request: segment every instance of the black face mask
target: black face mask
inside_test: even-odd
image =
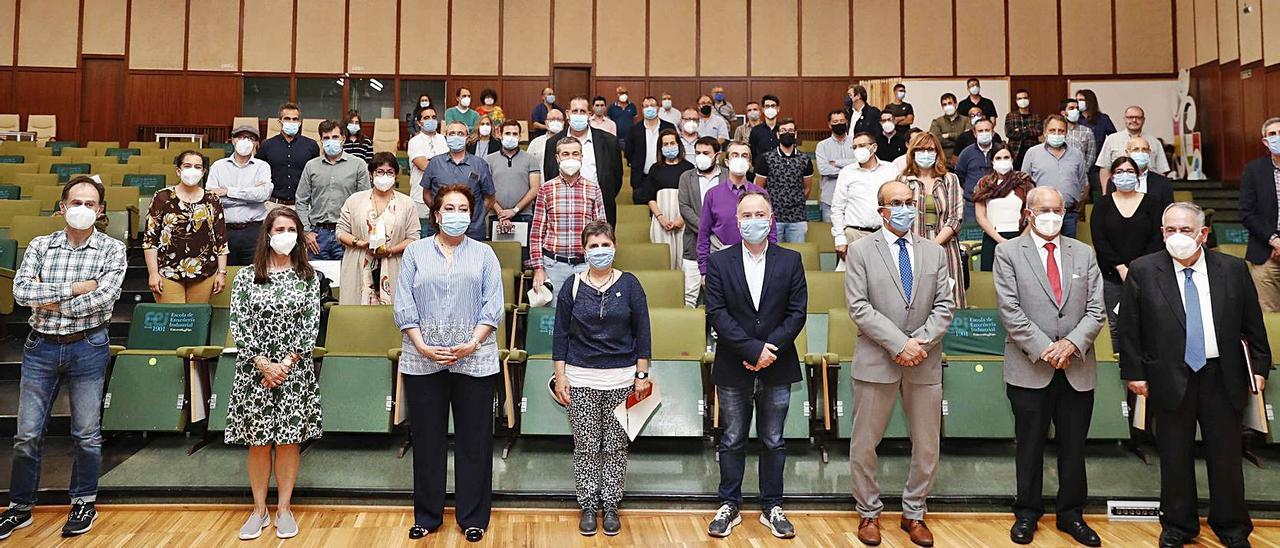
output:
[[[834,135],[841,136],[846,135],[848,131],[849,127],[847,123],[841,123],[830,126]]]
[[[783,133],[779,134],[779,143],[784,146],[789,147],[795,146],[797,142],[797,138],[796,134],[792,133]]]
[[[712,107],[709,105],[705,105],[700,107],[700,111],[703,116],[709,116],[712,112]]]

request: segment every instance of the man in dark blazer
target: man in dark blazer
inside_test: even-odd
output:
[[[1265,121],[1262,127],[1262,138],[1270,154],[1254,159],[1246,165],[1241,179],[1239,205],[1241,220],[1249,235],[1246,257],[1252,278],[1259,294],[1261,307],[1264,312],[1280,312],[1280,225],[1277,221],[1277,186],[1280,182],[1275,175],[1280,168],[1280,117],[1274,117]]]
[[[845,103],[845,110],[851,125],[850,135],[855,135],[863,132],[877,135],[881,133],[880,121],[882,111],[867,102],[868,94],[867,90],[862,85],[853,85],[849,87]]]
[[[1125,154],[1136,167],[1139,179],[1137,191],[1141,192],[1154,199],[1156,204],[1162,209],[1173,202],[1173,187],[1169,178],[1164,175],[1148,169],[1151,162],[1152,151],[1147,139],[1140,136],[1130,138],[1126,146]],[[1115,192],[1114,182],[1108,179],[1106,193]],[[1163,151],[1155,151],[1154,154],[1163,154]],[[1273,187],[1272,199],[1274,202],[1275,196]]]
[[[791,395],[791,385],[802,379],[795,341],[806,321],[807,289],[802,260],[797,252],[767,243],[774,216],[766,194],[747,190],[739,199],[736,212],[743,241],[708,256],[706,279],[706,310],[718,339],[712,371],[723,434],[718,449],[720,483],[718,495],[722,504],[707,529],[710,536],[727,537],[735,525],[740,524],[741,486],[745,468],[745,448],[754,407],[757,412],[756,430],[763,447],[759,468],[762,513],[759,520],[778,538],[792,538],[796,532],[782,511],[785,446],[782,435]]]
[[[595,180],[602,191],[606,216],[610,225],[616,225],[616,198],[621,189],[623,168],[617,138],[608,132],[590,127],[589,122],[591,107],[590,100],[584,96],[575,96],[570,101],[567,114],[568,123],[565,129],[547,139],[543,158],[545,179],[549,180],[559,175],[555,151],[555,144],[566,135],[572,135],[584,144],[581,172],[584,177]]]
[[[632,125],[626,138],[624,152],[630,169],[630,183],[633,189],[633,200],[635,204],[647,203],[642,193],[636,192],[641,186],[646,174],[646,165],[652,165],[662,161],[657,144],[660,133],[666,129],[676,130],[675,126],[669,122],[658,118],[658,100],[651,96],[646,96],[642,101],[642,122]],[[651,133],[653,137],[652,143],[648,137]]]
[[[1209,233],[1201,208],[1189,202],[1177,202],[1166,208],[1163,219],[1166,250],[1131,261],[1119,310],[1121,326],[1119,344],[1121,374],[1132,392],[1147,397],[1157,425],[1156,438],[1161,464],[1160,547],[1176,547],[1192,542],[1200,528],[1194,461],[1197,424],[1203,436],[1210,488],[1209,525],[1227,547],[1246,547],[1252,527],[1245,501],[1241,439],[1243,411],[1251,396],[1251,385],[1262,391],[1272,360],[1256,292],[1243,262],[1228,255],[1202,249]]]

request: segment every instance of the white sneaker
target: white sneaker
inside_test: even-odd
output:
[[[270,519],[269,512],[265,512],[260,515],[254,511],[242,526],[239,532],[239,540],[251,540],[259,538],[263,530],[270,526]]]
[[[297,535],[299,531],[297,523],[291,511],[285,510],[279,510],[276,515],[276,536],[281,539],[286,539],[291,538]]]

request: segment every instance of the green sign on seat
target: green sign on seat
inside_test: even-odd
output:
[[[51,164],[50,173],[56,174],[60,183],[66,183],[73,175],[88,174],[93,170],[91,164],[85,163],[60,163],[56,164]]]
[[[21,187],[17,185],[5,184],[0,184],[0,199],[7,200],[16,200],[21,199]]]
[[[397,160],[399,167],[401,173],[410,173],[410,162],[408,158],[403,157],[399,157]]]
[[[20,164],[25,162],[25,157],[21,155],[0,155],[0,163]]]
[[[1218,244],[1248,244],[1248,232],[1242,224],[1237,223],[1215,222],[1213,228]]]
[[[958,237],[960,241],[981,241],[983,238],[983,230],[978,224],[973,223],[971,224],[962,224],[960,228]]]
[[[123,181],[123,186],[129,186],[138,187],[140,195],[148,196],[165,187],[166,183],[166,179],[164,175],[146,174],[125,174]]]
[[[136,148],[108,148],[105,152],[106,156],[115,156],[120,164],[126,164],[129,157],[139,155],[141,154],[141,150]]]
[[[61,156],[62,149],[69,147],[78,147],[78,143],[74,141],[51,141],[46,144],[46,148],[52,149],[52,155],[57,156]]]
[[[997,309],[964,309],[955,311],[953,320],[943,341],[943,351],[950,355],[970,355],[1003,356],[1006,332]]]
[[[135,306],[127,347],[131,350],[142,349],[160,351],[171,351],[183,346],[200,346],[208,344],[209,326],[212,308],[206,304],[168,304],[142,303]]]
[[[17,261],[17,252],[18,250],[17,241],[13,239],[0,239],[0,268],[12,269],[16,269]]]
[[[526,324],[527,328],[524,348],[531,357],[550,358],[552,350],[552,338],[554,333],[555,309],[551,307],[531,307],[529,311]]]

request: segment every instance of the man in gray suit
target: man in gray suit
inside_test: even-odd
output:
[[[933,546],[933,536],[924,523],[927,495],[933,483],[939,455],[942,389],[941,342],[953,318],[952,285],[943,248],[912,233],[917,207],[912,191],[902,182],[892,181],[879,187],[878,202],[883,228],[849,245],[845,289],[850,316],[859,329],[852,370],[855,401],[850,455],[853,493],[861,519],[857,537],[866,545],[878,545],[881,539],[879,517],[883,507],[876,478],[877,462],[876,449],[883,436],[899,393],[901,392],[912,444],[911,467],[902,498],[903,513],[900,526],[917,546]]]
[[[719,141],[712,137],[701,137],[694,142],[695,169],[682,173],[678,182],[678,203],[684,226],[682,268],[685,275],[685,306],[696,307],[702,280],[697,254],[697,242],[704,197],[707,191],[727,179],[728,172],[720,167],[719,156],[721,147]]]
[[[1045,513],[1042,497],[1043,456],[1051,422],[1054,426],[1058,449],[1059,490],[1056,500],[1057,528],[1071,535],[1076,541],[1087,546],[1101,546],[1100,537],[1082,520],[1087,488],[1083,450],[1089,429],[1097,377],[1093,343],[1102,326],[1105,309],[1100,271],[1092,248],[1060,234],[1065,211],[1062,196],[1054,187],[1041,186],[1027,194],[1027,211],[1031,215],[1030,231],[996,246],[993,274],[1001,318],[1007,331],[1004,355],[1004,378],[1015,421],[1017,494],[1013,507],[1015,521],[1010,534],[1013,543],[1031,544],[1039,518]]]

